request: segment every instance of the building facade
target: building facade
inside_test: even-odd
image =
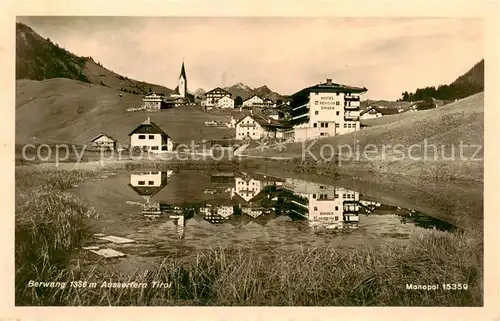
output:
[[[117,140],[106,134],[102,133],[90,140],[89,146],[91,149],[100,150],[108,150],[112,151],[116,150],[116,148]]]
[[[235,139],[240,140],[257,140],[265,138],[276,138],[277,133],[285,126],[277,121],[273,119],[258,115],[247,115],[241,119],[235,124],[236,130],[236,135]]]
[[[144,122],[138,126],[131,132],[129,133],[130,141],[130,151],[138,151],[140,150],[154,153],[172,151],[174,146],[173,147],[173,142],[169,136],[157,125],[151,121],[149,117],[145,122]]]
[[[148,94],[143,97],[143,107],[147,109],[161,109],[167,107],[165,102],[165,98],[163,94],[159,93],[155,93],[153,92]]]
[[[256,95],[254,95],[243,102],[243,106],[246,107],[259,106],[263,106],[264,104],[264,100],[258,96]]]
[[[345,188],[319,184],[297,179],[288,179],[283,183],[283,188],[292,192],[295,197],[291,197],[288,201],[292,206],[293,213],[308,219],[311,225],[323,225],[332,228],[342,228],[345,224],[349,225],[359,221],[359,193]]]
[[[322,136],[332,136],[344,134],[360,130],[360,95],[366,92],[366,88],[355,87],[333,83],[331,79],[327,79],[325,83],[306,88],[292,95],[291,107],[292,107],[290,123],[294,126],[295,137],[295,141],[299,141],[319,138]]]
[[[211,90],[205,94],[206,98],[204,102],[205,107],[206,106],[216,106],[217,103],[221,98],[226,97],[231,97],[231,93],[226,90],[219,87],[218,87]]]
[[[216,102],[216,106],[219,108],[234,108],[235,103],[233,99],[232,98],[228,96],[225,96],[221,98]]]

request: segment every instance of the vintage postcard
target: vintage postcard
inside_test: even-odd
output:
[[[14,307],[187,307],[201,319],[205,316],[195,307],[359,307],[421,307],[461,307],[476,308],[477,320],[494,320],[497,279],[487,281],[486,247],[495,247],[496,237],[487,242],[485,192],[485,104],[488,72],[495,78],[495,57],[489,53],[487,9],[499,10],[493,1],[470,14],[433,14],[369,15],[360,4],[361,15],[334,12],[335,4],[323,4],[320,13],[280,14],[270,5],[271,14],[219,13],[213,8],[204,14],[168,13],[168,7],[145,14],[122,12],[107,5],[91,14],[88,6],[31,12],[12,9],[5,33],[12,46],[11,73],[3,79],[12,90],[11,116],[11,134],[10,165],[12,206],[2,213],[11,217],[11,250],[4,248],[12,263],[11,288],[7,288]],[[331,319],[325,315],[287,310],[294,320]],[[10,310],[6,318],[21,318],[20,310]],[[404,317],[424,315],[404,309]],[[236,6],[213,2],[221,10]],[[468,311],[454,310],[457,316],[468,317]],[[265,315],[248,313],[248,317],[267,319]]]

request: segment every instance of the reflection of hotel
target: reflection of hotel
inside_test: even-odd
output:
[[[346,224],[356,225],[351,222],[359,222],[359,193],[340,187],[318,184],[295,179],[287,179],[283,186],[285,190],[292,193],[286,196],[288,209],[293,213],[309,220],[312,225],[321,224],[325,224],[335,228],[340,228]]]

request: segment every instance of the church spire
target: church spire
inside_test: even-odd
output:
[[[187,79],[185,69],[184,62],[183,60],[181,70],[180,77],[184,77],[182,78]]]

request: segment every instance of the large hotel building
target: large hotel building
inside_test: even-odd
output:
[[[331,79],[327,79],[325,83],[320,84],[303,89],[291,96],[291,116],[290,124],[293,125],[294,130],[289,132],[289,135],[293,135],[294,141],[301,141],[319,138],[323,136],[332,136],[344,134],[356,131],[360,129],[360,95],[367,92],[366,88],[356,87],[333,83]]]

